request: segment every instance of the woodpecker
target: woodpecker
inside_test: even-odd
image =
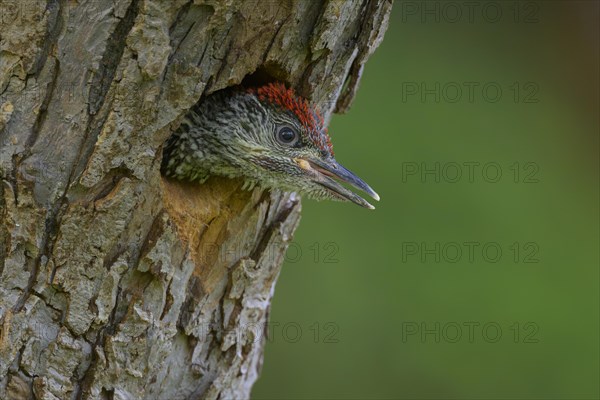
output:
[[[164,145],[161,171],[165,177],[202,183],[212,175],[245,179],[244,189],[250,189],[256,186],[266,189],[275,189],[298,192],[316,200],[326,199],[348,201],[370,209],[375,208],[361,197],[340,184],[345,183],[363,191],[376,200],[380,197],[369,185],[336,161],[329,135],[320,114],[309,102],[281,83],[270,83],[256,88],[244,89],[240,88],[228,89],[211,94],[196,105],[187,113],[180,125]]]

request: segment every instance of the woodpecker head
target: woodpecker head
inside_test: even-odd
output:
[[[241,176],[251,183],[263,187],[299,192],[317,200],[326,199],[349,201],[367,208],[374,208],[370,203],[340,184],[345,183],[365,192],[378,201],[380,197],[362,180],[341,165],[335,160],[331,142],[321,116],[308,102],[280,83],[273,83],[261,87],[244,91],[237,90],[225,94],[213,95],[203,100],[167,145],[163,162],[163,172],[168,176],[184,179],[202,178],[209,175]]]

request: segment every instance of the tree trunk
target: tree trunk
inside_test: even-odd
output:
[[[300,219],[300,200],[295,194],[240,190],[242,181],[213,178],[201,186],[163,180],[160,174],[161,146],[186,112],[205,95],[229,86],[272,80],[284,81],[321,108],[325,116],[348,109],[366,60],[383,37],[391,5],[389,0],[318,1],[152,0],[39,1],[0,0],[0,399],[146,399],[247,398],[260,370],[270,301],[286,247]]]

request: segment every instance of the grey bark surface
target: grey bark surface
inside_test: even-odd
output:
[[[186,112],[205,95],[257,76],[284,81],[321,108],[324,114],[346,111],[354,95],[365,61],[382,39],[392,2],[385,0],[312,1],[158,0],[0,1],[0,399],[247,399],[260,370],[270,303],[286,247],[300,219],[300,201],[294,194],[240,190],[242,182],[215,178],[200,186],[163,180],[160,174],[161,146]]]

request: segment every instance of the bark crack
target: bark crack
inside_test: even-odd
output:
[[[40,245],[40,250],[35,258],[28,258],[26,270],[29,270],[29,277],[27,285],[20,297],[12,308],[13,313],[17,313],[20,312],[31,295],[39,273],[40,265],[43,259],[48,260],[48,257],[51,253],[54,246],[59,224],[59,216],[66,205],[66,199],[64,195],[57,203],[57,205],[51,211],[45,221],[45,226]]]
[[[63,20],[61,16],[61,12],[64,8],[61,3],[64,5],[64,0],[48,0],[46,7],[46,11],[48,14],[48,22],[45,39],[41,50],[35,65],[33,75],[37,78],[42,70],[50,53],[50,50],[55,47],[57,41],[60,33],[63,27]]]
[[[118,23],[115,29],[110,36],[109,40],[101,60],[99,70],[93,77],[91,84],[88,113],[94,116],[102,106],[106,99],[106,95],[114,78],[118,65],[121,60],[126,44],[126,40],[130,31],[133,27],[135,20],[139,12],[139,0],[131,0],[124,17]]]
[[[43,125],[46,120],[48,106],[55,92],[57,82],[60,71],[60,64],[59,60],[56,60],[56,64],[53,68],[53,75],[47,87],[46,94],[40,106],[39,112],[32,128],[32,131],[25,143],[25,146],[27,153],[23,158],[28,156],[31,149],[36,142]]]

